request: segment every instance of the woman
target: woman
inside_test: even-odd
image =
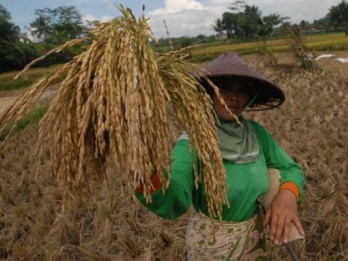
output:
[[[301,201],[304,182],[304,177],[301,169],[280,147],[266,130],[258,123],[244,119],[241,113],[247,109],[268,109],[276,107],[282,104],[284,100],[284,94],[279,88],[254,69],[247,66],[236,54],[226,53],[204,66],[208,76],[220,90],[222,96],[230,111],[237,115],[241,124],[237,123],[204,81],[202,83],[212,97],[214,108],[218,116],[217,131],[220,142],[220,148],[224,163],[229,191],[227,196],[231,207],[223,207],[222,222],[209,218],[204,188],[202,184],[197,190],[194,185],[194,178],[193,165],[199,168],[197,154],[192,158],[189,147],[189,137],[185,134],[181,135],[172,152],[171,181],[169,186],[164,195],[160,189],[161,185],[156,174],[152,179],[155,190],[152,194],[152,203],[146,204],[140,188],[136,193],[139,200],[150,210],[164,218],[175,219],[188,211],[192,204],[194,208],[186,234],[186,248],[188,260],[255,260],[266,256],[263,233],[262,224],[270,227],[269,237],[276,243],[288,243],[291,222],[297,227],[301,235],[305,235],[299,218],[297,205]],[[262,222],[257,214],[258,206],[258,199],[266,193],[269,185],[267,168],[275,168],[280,171],[281,179],[279,190],[268,209]]]

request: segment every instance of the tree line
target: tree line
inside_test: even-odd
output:
[[[25,33],[21,33],[20,28],[11,21],[11,15],[0,3],[0,72],[4,72],[23,68],[28,63],[39,56],[71,39],[80,38],[88,34],[89,30],[93,27],[94,23],[84,24],[80,12],[73,6],[63,6],[52,9],[51,8],[35,9],[35,20],[30,23],[29,30],[31,37],[28,37]],[[59,63],[64,63],[80,52],[80,48],[76,47],[72,47],[50,56],[46,59],[38,64],[38,66],[47,66]]]
[[[330,8],[326,16],[317,20],[315,20],[311,23],[307,21],[303,20],[298,24],[291,24],[289,21],[290,17],[282,17],[276,13],[265,16],[262,16],[261,10],[256,6],[247,5],[245,1],[241,0],[237,0],[231,4],[227,11],[222,14],[221,18],[218,18],[212,26],[219,36],[229,39],[249,40],[256,39],[264,39],[277,34],[282,33],[287,26],[297,26],[305,32],[339,31],[348,31],[348,3],[346,0],[342,0],[339,4]]]
[[[80,12],[73,6],[61,6],[53,9],[49,8],[35,9],[35,20],[29,24],[29,29],[30,37],[21,32],[20,28],[12,22],[11,14],[0,3],[0,72],[22,69],[29,62],[55,47],[71,39],[85,37],[98,21],[84,23]],[[290,24],[289,17],[282,17],[277,13],[263,16],[261,10],[256,6],[247,5],[245,1],[241,0],[237,0],[228,7],[221,17],[216,20],[212,27],[216,31],[216,35],[207,36],[200,34],[195,37],[183,37],[171,39],[174,46],[179,48],[198,43],[212,42],[219,38],[236,39],[242,41],[248,41],[254,39],[266,39],[280,32],[282,28]],[[335,31],[348,31],[348,4],[346,0],[342,0],[339,4],[331,7],[326,16],[311,23],[304,21],[296,25],[291,26],[297,26],[304,30],[314,29],[320,31],[334,30]],[[50,56],[46,59],[38,64],[38,66],[47,66],[59,63],[64,63],[80,52],[82,48],[76,47],[72,47]],[[167,39],[160,39],[160,43],[156,48],[161,51],[161,46],[167,45]]]

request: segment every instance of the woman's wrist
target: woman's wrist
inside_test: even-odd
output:
[[[280,186],[278,191],[283,190],[283,189],[291,191],[295,196],[296,198],[297,203],[299,200],[300,192],[297,185],[294,183],[290,181],[286,181],[288,182],[285,182]]]
[[[158,190],[162,187],[162,182],[157,172],[155,172],[151,177],[151,181],[152,185],[150,189],[149,193],[152,193]],[[144,184],[141,184],[137,189],[136,187],[136,192],[143,193],[144,193]]]

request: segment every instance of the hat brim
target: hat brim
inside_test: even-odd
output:
[[[232,86],[236,80],[253,80],[253,86],[251,96],[252,97],[257,94],[256,98],[248,107],[247,111],[253,111],[266,110],[276,108],[280,106],[285,100],[285,96],[282,90],[276,86],[276,85],[269,81],[255,77],[239,75],[227,75],[213,76],[205,75],[219,88],[218,83],[223,81],[227,85],[230,81]],[[208,93],[212,95],[213,89],[210,85],[205,79],[201,78],[201,83]]]
[[[225,85],[230,83],[231,87],[236,80],[237,79],[241,79],[247,82],[252,80],[252,87],[255,93],[259,94],[249,107],[249,110],[264,110],[279,107],[285,100],[285,96],[283,92],[279,87],[258,71],[256,69],[249,66],[235,53],[225,53],[202,67],[205,72],[205,77],[199,77],[203,85],[208,91],[209,84],[206,78],[208,78],[218,87],[220,86],[216,83],[223,81]]]

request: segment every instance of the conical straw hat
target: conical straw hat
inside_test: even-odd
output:
[[[228,52],[221,55],[204,66],[202,67],[206,72],[206,76],[213,81],[215,85],[219,86],[219,83],[224,82],[224,86],[227,82],[231,82],[231,86],[236,79],[242,80],[247,79],[253,82],[252,86],[252,93],[259,93],[257,97],[250,106],[249,110],[262,110],[274,108],[280,106],[284,102],[285,98],[283,91],[276,85],[255,69],[247,65],[237,54]],[[209,84],[203,80],[203,86],[208,88]]]

